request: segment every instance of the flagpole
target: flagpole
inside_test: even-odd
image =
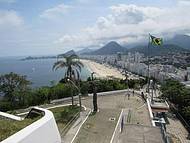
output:
[[[149,35],[148,46],[147,50],[149,51],[147,51],[148,61],[148,88],[147,86],[148,90],[148,94],[149,93],[150,81],[149,82],[150,78],[150,67],[149,63],[150,65],[149,60],[149,55],[150,41],[150,32]]]

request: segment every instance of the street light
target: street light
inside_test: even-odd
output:
[[[81,97],[80,88],[78,88],[74,82],[68,78],[67,77],[67,81],[73,84],[76,89],[78,90],[79,94],[78,93],[79,98],[79,102],[80,110],[80,112],[82,108],[81,101]]]

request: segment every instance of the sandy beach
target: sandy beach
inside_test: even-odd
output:
[[[107,65],[103,65],[90,60],[81,60],[82,63],[87,66],[87,67],[91,72],[95,72],[95,77],[102,78],[106,78],[113,77],[121,79],[124,79],[125,78],[117,69]]]

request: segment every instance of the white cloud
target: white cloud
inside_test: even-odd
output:
[[[24,21],[21,16],[18,15],[17,12],[13,11],[0,11],[0,29],[8,28],[13,27],[11,28],[19,27],[23,25]]]
[[[22,36],[23,33],[21,33],[25,30],[25,26],[23,18],[15,11],[11,10],[11,11],[6,10],[8,11],[3,10],[5,11],[0,11],[0,42],[2,46],[3,44],[8,43],[8,44],[14,41],[18,41],[19,37],[23,37]]]
[[[72,6],[67,5],[63,4],[59,4],[61,5],[58,5],[55,7],[48,9],[43,12],[42,13],[40,16],[42,18],[51,19],[55,19],[60,18],[68,12],[72,7]]]
[[[121,43],[128,43],[135,42],[140,40],[147,39],[149,33],[155,34],[159,36],[165,36],[169,34],[180,33],[185,33],[183,32],[190,33],[190,18],[189,20],[190,15],[189,10],[190,6],[183,1],[183,5],[182,2],[178,3],[176,7],[169,8],[147,7],[143,6],[131,5],[122,4],[110,7],[111,11],[110,15],[99,17],[94,25],[86,28],[82,30],[80,34],[74,35],[65,35],[56,42],[62,44],[63,47],[68,46],[73,47],[71,48],[77,47],[99,45],[107,42],[111,40],[115,40]]]
[[[0,3],[10,3],[8,4],[12,3],[15,3],[17,1],[15,0],[0,0]]]

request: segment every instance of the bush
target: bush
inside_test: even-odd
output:
[[[88,95],[88,92],[91,87],[89,82],[84,82],[86,81],[82,82],[81,83],[80,89],[81,93],[81,94],[85,96],[86,95]]]
[[[36,101],[36,103],[37,105],[45,103],[49,103],[50,97],[49,99],[50,92],[50,88],[48,87],[42,87],[38,89],[36,89],[33,93],[33,99],[37,100]]]
[[[50,92],[49,92],[51,100],[52,99],[58,99],[67,97],[71,97],[73,95],[71,94],[76,95],[77,93],[77,89],[73,86],[69,84],[64,84],[60,83],[50,88]]]
[[[97,81],[94,81],[94,83],[97,88],[97,92],[104,92],[108,91],[119,90],[126,89],[127,87],[126,83],[117,79],[108,79],[110,80],[105,79],[101,79]],[[88,92],[88,93],[92,93],[93,92],[92,89],[92,84],[90,81],[89,84],[88,89],[89,87]]]
[[[0,111],[5,112],[9,110],[12,110],[13,108],[13,107],[10,102],[6,101],[0,101]]]

